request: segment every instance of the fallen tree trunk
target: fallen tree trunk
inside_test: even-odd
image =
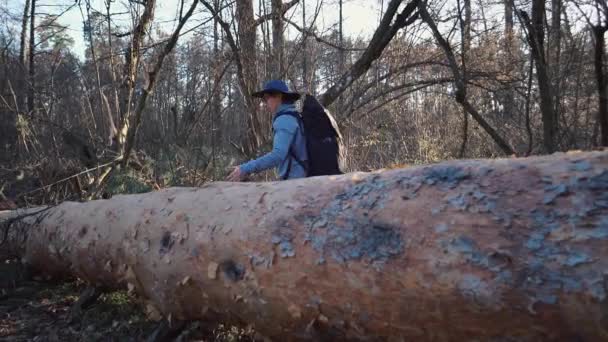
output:
[[[278,183],[238,184],[214,183],[201,188],[176,188],[140,195],[116,196],[112,199],[78,203],[67,202],[12,223],[4,248],[18,254],[31,266],[53,275],[72,274],[100,286],[130,289],[148,300],[148,308],[174,320],[209,319],[251,324],[262,334],[276,340],[326,339],[433,340],[579,340],[592,341],[608,339],[608,152],[559,154],[538,158],[448,162],[436,165],[364,174],[312,178]],[[24,212],[2,212],[5,219]]]

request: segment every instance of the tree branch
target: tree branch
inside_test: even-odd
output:
[[[381,56],[383,51],[400,29],[414,22],[417,18],[416,14],[412,15],[417,7],[420,0],[412,0],[397,16],[396,13],[403,0],[391,0],[383,17],[368,46],[361,56],[347,72],[343,74],[341,78],[320,97],[321,102],[324,106],[328,106],[332,103],[351,85],[370,68],[372,63]],[[396,17],[393,23],[395,15]]]
[[[420,15],[423,21],[427,23],[433,34],[437,43],[443,50],[449,63],[449,68],[451,69],[454,76],[454,85],[456,89],[455,98],[463,107],[492,138],[505,154],[510,155],[515,154],[513,149],[498,133],[493,127],[492,128],[466,98],[466,86],[464,77],[460,70],[452,49],[450,45],[440,33],[435,23],[428,12],[424,1],[421,1],[418,6]]]
[[[281,14],[280,12],[279,17],[283,17],[287,11],[300,2],[298,1],[300,0],[293,0],[291,1],[283,4],[282,7]],[[264,22],[271,19],[275,18],[276,14],[274,13],[269,13],[260,17],[254,21],[254,25],[257,26],[261,25]]]
[[[131,127],[132,127],[129,131],[125,148],[124,157],[122,162],[123,166],[126,166],[129,158],[130,152],[133,147],[138,128],[141,122],[141,117],[148,97],[152,92],[156,83],[156,77],[162,66],[165,57],[172,51],[176,44],[180,35],[181,30],[194,11],[198,3],[198,0],[193,0],[191,5],[188,11],[180,21],[168,42],[159,56],[152,71],[148,74],[148,83],[139,100],[138,104]]]
[[[312,31],[301,27],[294,22],[284,17],[283,16],[283,20],[294,27],[294,28],[302,33],[313,37],[317,41],[339,50],[344,51],[363,51],[366,49],[356,48],[346,48],[333,43],[323,38]]]

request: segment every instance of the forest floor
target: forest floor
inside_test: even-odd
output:
[[[70,322],[70,309],[85,289],[85,285],[78,281],[55,283],[36,278],[29,280],[21,263],[15,260],[0,261],[0,340],[7,341],[160,341],[151,338],[158,330],[159,324],[147,318],[135,299],[125,292],[114,292],[102,294],[91,306],[85,309]],[[248,341],[253,340],[241,330],[234,327],[228,328],[221,325],[213,327],[204,327],[198,321],[189,325],[174,338],[168,340],[187,341]]]

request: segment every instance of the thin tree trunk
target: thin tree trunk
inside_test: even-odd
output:
[[[513,0],[504,0],[505,16],[505,23],[504,40],[505,42],[504,47],[506,52],[504,64],[506,73],[508,78],[503,100],[504,106],[503,112],[505,116],[510,118],[514,117],[515,107],[515,96],[514,83],[516,66],[516,62],[514,57],[517,50],[515,46],[513,13],[514,9]],[[521,115],[518,115],[519,121],[521,124]]]
[[[282,18],[283,8],[283,4],[282,0],[271,0],[273,17],[272,18],[273,48],[272,46],[272,56],[271,79],[282,79],[285,74],[284,45],[284,24]]]
[[[124,68],[124,79],[122,83],[121,90],[122,105],[121,112],[121,122],[117,140],[121,153],[124,158],[124,151],[127,138],[129,134],[130,126],[132,118],[132,104],[137,75],[137,71],[141,55],[140,49],[147,31],[153,19],[154,15],[156,0],[148,0],[145,5],[142,15],[140,17],[136,27],[134,28],[130,45],[127,52],[127,56]]]
[[[216,168],[216,157],[218,141],[221,141],[221,126],[216,128],[221,117],[221,99],[222,91],[220,91],[211,93],[212,99],[211,98],[212,104],[210,112],[211,123],[211,136],[212,158],[213,167]],[[214,19],[213,36],[214,62],[213,71],[214,81],[213,88],[217,88],[217,83],[221,82],[220,75],[221,72],[220,67],[222,58],[219,47],[220,37],[218,20]],[[214,4],[216,11],[220,11],[220,0],[215,0]]]
[[[560,103],[561,96],[560,91],[560,69],[561,65],[560,61],[561,57],[561,24],[562,0],[551,0],[551,25],[549,33],[549,46],[547,52],[547,59],[548,71],[550,75],[550,80],[553,87],[554,123],[557,135],[559,131]]]
[[[608,28],[603,26],[597,25],[592,28],[594,36],[594,60],[595,74],[597,83],[599,106],[598,119],[600,130],[600,146],[608,146],[608,98],[604,67],[605,53],[605,42],[604,35]]]
[[[179,188],[84,203],[67,202],[34,215],[40,209],[0,213],[0,220],[25,212],[34,214],[8,226],[8,242],[0,248],[2,254],[13,253],[36,270],[57,276],[73,275],[99,287],[124,288],[143,297],[147,311],[175,320],[198,320],[251,324],[260,333],[276,341],[310,340],[481,341],[599,341],[607,339],[605,309],[607,301],[608,231],[604,222],[607,209],[598,204],[608,190],[608,152],[563,154],[525,159],[461,161],[376,173],[314,178],[283,182],[250,184],[216,183],[199,188]],[[578,208],[571,203],[597,203],[593,208]]]
[[[338,72],[339,76],[343,75],[345,71],[345,59],[344,48],[343,25],[343,0],[339,0],[339,22],[338,43],[339,47],[338,52]],[[336,112],[338,115],[338,117],[343,117],[344,103],[342,97],[338,97]]]
[[[28,111],[33,117],[35,114],[35,61],[34,57],[35,53],[35,18],[36,0],[31,0],[30,25],[29,57],[29,65],[28,70],[29,74],[28,81],[29,82],[28,89]]]
[[[556,144],[557,126],[555,120],[555,114],[553,102],[554,94],[546,62],[544,50],[544,21],[545,5],[544,0],[533,0],[532,5],[532,21],[525,11],[519,11],[528,30],[528,39],[535,62],[540,94],[540,104],[542,116],[543,128],[543,144],[545,153],[552,153],[556,151]]]
[[[303,35],[302,44],[302,89],[308,92],[312,93],[312,89],[309,89],[309,83],[307,82],[308,74],[308,52],[307,48],[308,32],[306,29],[302,34]],[[306,4],[305,0],[302,0],[302,27],[305,28],[307,27],[306,18]]]
[[[471,39],[471,19],[472,15],[471,6],[471,0],[464,0],[464,8],[461,8],[460,0],[458,0],[459,18],[461,26],[462,56],[461,57],[462,73],[465,85],[466,85],[468,76],[467,68],[468,58],[468,53],[470,49]],[[468,115],[467,111],[463,109],[462,111],[463,115],[463,137],[459,153],[459,158],[465,158],[466,148],[468,140]],[[464,12],[464,19],[463,17],[463,13],[460,12]]]
[[[118,131],[114,119],[118,120],[118,118],[122,117],[120,105],[120,99],[117,87],[116,76],[116,72],[114,62],[114,56],[112,40],[111,23],[111,12],[110,12],[112,0],[104,0],[106,4],[108,46],[109,50],[109,62],[111,81],[111,90],[114,96],[114,101],[115,113],[114,115],[108,100],[107,110],[109,114],[110,124],[110,134],[108,137],[108,145],[116,147],[117,140],[116,140]]]
[[[526,156],[528,156],[531,154],[533,147],[533,133],[531,128],[530,115],[530,107],[532,87],[533,70],[534,66],[534,60],[532,56],[530,58],[530,64],[528,72],[527,92],[526,96],[525,109],[525,121],[526,129],[528,137],[528,146]]]
[[[261,26],[262,42],[263,46],[261,50],[265,56],[270,50],[269,46],[270,46],[269,40],[267,32],[268,26],[268,22],[266,21],[259,26]],[[270,66],[271,58],[263,58],[263,67],[262,74],[261,78],[266,79],[271,79],[270,72]],[[266,16],[268,15],[267,5],[266,4],[266,0],[258,0],[258,10],[261,15]]]
[[[242,70],[239,79],[248,117],[248,125],[247,134],[244,136],[243,143],[246,155],[252,156],[256,154],[258,149],[263,143],[265,139],[262,134],[261,125],[258,108],[254,100],[251,96],[258,86],[257,65],[257,40],[256,27],[253,12],[253,4],[252,0],[241,0],[236,2],[236,6],[238,27],[238,40],[240,44],[240,62],[242,66]]]
[[[104,109],[103,111],[104,105],[103,98],[104,96],[102,92],[101,85],[101,79],[99,67],[99,64],[97,60],[96,51],[92,35],[91,17],[90,14],[90,5],[88,2],[86,6],[87,14],[87,18],[88,24],[91,29],[87,30],[89,35],[87,37],[89,41],[91,57],[95,71],[96,83],[98,99],[98,108],[103,117]],[[112,118],[112,113],[106,111],[107,131],[106,136],[112,137],[117,131]],[[108,21],[110,20],[108,17]]]
[[[27,60],[26,56],[27,36],[28,20],[30,9],[30,0],[26,0],[24,7],[21,25],[20,41],[19,58],[19,64],[21,69],[18,77],[19,81],[17,89],[17,105],[19,111],[25,112],[25,100],[27,91],[25,79],[25,77],[27,70]]]

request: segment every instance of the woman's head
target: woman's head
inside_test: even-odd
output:
[[[296,101],[300,96],[298,93],[290,91],[287,85],[284,81],[278,80],[272,80],[267,82],[263,90],[253,93],[252,96],[256,97],[263,98],[264,102],[268,108],[272,113],[276,112],[281,104],[290,104]]]

